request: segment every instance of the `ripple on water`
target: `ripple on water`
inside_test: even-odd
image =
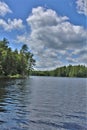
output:
[[[86,105],[87,97],[85,93],[86,91],[85,83],[83,79],[63,78],[56,78],[48,77],[50,78],[44,77],[35,77],[37,78],[32,77],[32,78],[24,80],[15,80],[3,81],[3,79],[0,83],[0,130],[87,130],[87,121],[86,123],[87,118]]]

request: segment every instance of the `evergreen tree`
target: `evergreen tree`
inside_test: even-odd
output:
[[[19,74],[23,76],[29,75],[30,69],[31,71],[34,65],[35,65],[35,61],[33,57],[33,54],[30,52],[29,51],[28,46],[25,44],[22,46],[20,51],[19,53],[17,49],[16,48],[13,52],[12,50],[9,46],[8,48],[8,43],[9,43],[7,39],[4,38],[1,42],[0,40],[0,76],[2,75],[6,76]]]

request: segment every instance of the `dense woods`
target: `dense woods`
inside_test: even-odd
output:
[[[21,76],[23,77],[29,75],[30,72],[35,64],[35,60],[33,58],[33,54],[31,53],[30,52],[26,44],[24,44],[21,48],[19,52],[16,48],[14,51],[7,45],[9,44],[8,40],[4,38],[4,39],[0,41],[0,74],[1,78],[3,76],[10,76],[8,77],[15,76],[19,76],[17,77]]]
[[[63,77],[87,77],[87,67],[82,65],[80,65],[74,66],[70,65],[68,66],[64,66],[51,71],[34,71],[33,70],[32,75],[45,76],[50,76]]]
[[[47,71],[37,71],[33,70],[33,67],[35,65],[35,61],[33,57],[33,55],[29,50],[26,44],[23,45],[19,51],[16,48],[14,51],[7,45],[9,44],[8,40],[4,38],[4,39],[0,41],[0,77],[4,76],[13,77],[11,76],[17,77],[18,75],[18,77],[22,76],[23,77],[27,76],[31,73],[32,75],[43,76],[49,76],[66,77],[87,77],[87,67],[83,65],[72,66],[72,65],[60,67],[61,68],[56,68],[55,70]],[[31,72],[32,69],[33,71]]]

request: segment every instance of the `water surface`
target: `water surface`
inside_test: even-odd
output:
[[[68,78],[48,77],[30,77],[29,79],[25,79],[5,80],[0,80],[0,130],[87,130],[87,90],[86,79],[82,78]]]

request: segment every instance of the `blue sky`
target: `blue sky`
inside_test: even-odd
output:
[[[5,37],[9,40],[10,44],[9,44],[12,48],[13,49],[17,48],[20,49],[22,45],[26,43],[34,54],[34,56],[36,60],[36,69],[52,69],[56,67],[71,64],[75,65],[76,64],[87,64],[86,54],[87,48],[87,35],[87,1],[85,0],[29,0],[0,0],[0,40],[1,40]]]

